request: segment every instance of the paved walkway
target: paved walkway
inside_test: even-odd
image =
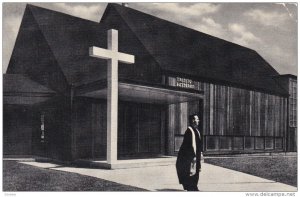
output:
[[[93,177],[99,178],[118,183],[137,187],[152,191],[184,191],[178,181],[175,166],[160,166],[140,168],[122,169],[111,170],[86,168],[66,167],[50,163],[41,163],[39,162],[25,161],[21,163],[44,168],[61,171],[76,173]],[[212,191],[216,192],[221,191],[239,191],[244,192],[248,191],[255,192],[259,192],[263,191],[267,192],[276,191],[282,191],[293,192],[297,191],[297,188],[292,186],[265,179],[247,174],[204,163],[202,166],[202,171],[200,174],[199,187],[200,191]]]

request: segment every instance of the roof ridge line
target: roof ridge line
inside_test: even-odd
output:
[[[275,71],[277,75],[280,75],[280,73],[267,62],[269,61],[266,61],[264,57],[261,56],[258,52],[254,50],[254,51],[256,54],[257,55],[266,63],[268,68],[270,68],[274,71]]]
[[[198,34],[204,34],[204,36],[207,36],[212,38],[215,39],[221,40],[221,41],[236,45],[237,46],[248,50],[252,50],[255,51],[255,49],[249,48],[245,46],[229,41],[222,38],[211,35],[207,33],[205,33],[201,31],[194,29],[191,28],[183,25],[182,24],[178,24],[174,22],[149,14],[145,12],[140,11],[130,7],[126,7],[124,8],[120,5],[116,3],[107,3],[112,5],[116,5],[118,6],[123,8],[123,9],[127,9],[132,10],[139,13],[147,15],[151,17],[156,18],[163,21],[182,28],[189,29],[187,30],[192,31]],[[163,3],[162,1],[161,3]]]
[[[47,11],[54,12],[57,14],[59,14],[74,18],[82,20],[93,23],[99,24],[100,23],[92,20],[90,20],[76,16],[70,14],[64,13],[63,12],[50,9],[38,6],[31,4],[28,3],[26,6],[27,6],[30,8],[28,9],[32,9],[29,7],[34,7],[35,8],[39,9],[43,9]]]
[[[126,25],[135,36],[140,43],[141,43],[148,53],[159,66],[159,67],[162,71],[163,69],[160,64],[159,64],[154,56],[140,39],[139,36],[135,35],[137,34],[135,33],[127,22],[119,12],[118,10],[114,8],[118,14],[122,19]],[[109,3],[112,4],[116,4],[114,3]]]

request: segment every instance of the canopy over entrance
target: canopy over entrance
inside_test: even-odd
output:
[[[166,104],[186,102],[200,99],[204,96],[202,92],[197,93],[193,92],[189,92],[161,87],[154,87],[125,83],[119,83],[119,98],[120,100],[137,102],[142,103]],[[88,92],[84,93],[76,96],[84,96],[94,98],[99,98],[106,99],[107,91],[107,87],[102,89]]]
[[[28,77],[23,75],[17,74],[4,74],[3,77],[3,103],[5,104],[22,105],[32,105],[40,103],[45,101],[51,98],[56,95],[56,92],[47,87],[36,82],[32,80]]]

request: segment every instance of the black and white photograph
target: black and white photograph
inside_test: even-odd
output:
[[[2,188],[2,192],[7,196],[17,196],[19,192],[143,192],[182,192],[206,194],[217,191],[219,195],[225,192],[244,192],[243,196],[295,196],[298,190],[297,103],[298,44],[298,2],[113,2],[2,2]]]

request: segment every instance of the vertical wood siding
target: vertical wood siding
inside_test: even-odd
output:
[[[271,136],[284,137],[286,130],[286,108],[287,110],[286,102],[286,98],[278,96],[255,91],[252,91],[234,87],[225,86],[193,81],[196,90],[204,91],[203,104],[203,131],[205,135],[240,136]],[[175,130],[180,130],[180,132],[176,131],[174,132],[180,134],[186,125],[186,121],[183,117],[190,113],[185,111],[185,107],[190,111],[196,107],[189,104],[184,107],[176,104],[176,110],[172,113],[182,113],[180,117],[173,115],[175,119],[173,126]],[[168,76],[168,85],[172,86],[176,86],[176,78]]]
[[[205,83],[203,87],[204,93],[204,110],[203,108],[204,118],[203,127],[205,135],[228,135],[251,136],[272,136],[283,137],[286,130],[286,99],[283,97],[238,88]]]

